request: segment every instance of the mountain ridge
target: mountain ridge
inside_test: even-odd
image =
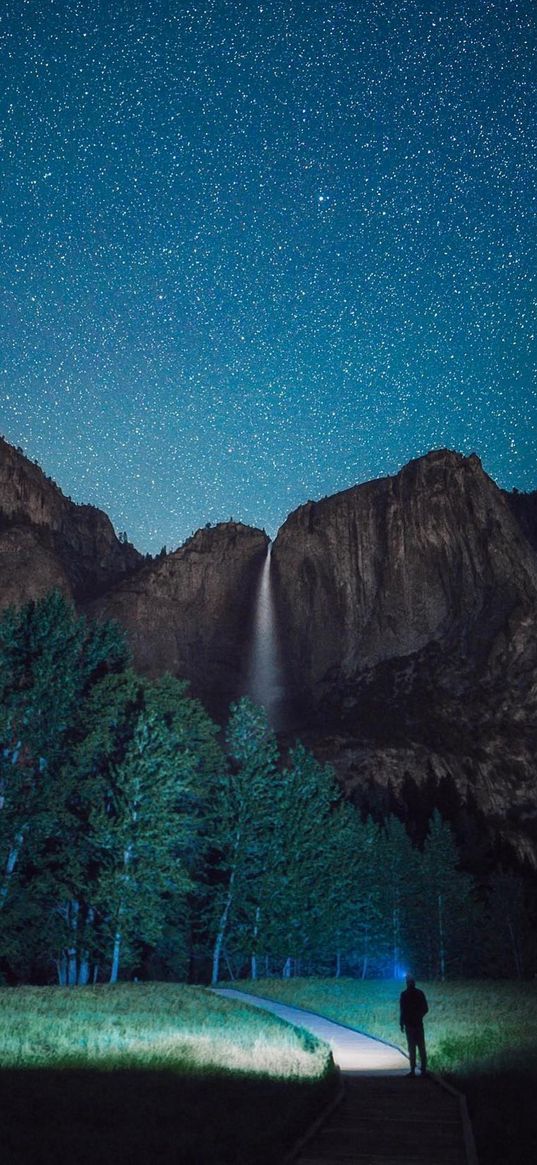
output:
[[[104,589],[117,579],[136,570],[143,561],[143,556],[128,543],[120,542],[107,515],[94,506],[77,504],[63,494],[59,486],[44,474],[38,465],[32,462],[19,450],[0,437],[0,568],[3,578],[0,594],[1,606],[35,598],[55,586],[78,602]]]

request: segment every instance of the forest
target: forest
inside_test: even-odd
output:
[[[528,881],[513,869],[490,868],[478,876],[464,870],[455,836],[437,810],[432,813],[424,845],[413,845],[403,822],[393,815],[374,821],[344,799],[332,769],[318,762],[299,740],[284,748],[269,727],[264,711],[244,697],[231,707],[225,730],[211,721],[201,704],[190,697],[185,683],[169,675],[153,681],[134,672],[123,633],[113,622],[88,622],[56,591],[44,598],[4,613],[0,625],[0,982],[73,985],[137,978],[205,983],[225,979],[318,974],[397,978],[409,970],[430,980],[465,976],[532,977],[537,964]]]

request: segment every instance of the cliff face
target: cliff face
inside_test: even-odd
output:
[[[55,587],[60,589],[91,617],[116,619],[125,627],[137,668],[153,677],[168,671],[189,681],[193,693],[203,699],[212,714],[224,716],[230,701],[241,693],[248,660],[255,590],[268,542],[266,534],[235,522],[201,530],[179,550],[147,562],[131,545],[120,543],[106,514],[90,506],[75,505],[22,453],[0,439],[0,608],[39,597]]]
[[[475,806],[492,830],[534,861],[537,842],[537,784],[534,759],[537,742],[537,648],[534,629],[537,610],[537,557],[507,498],[482,471],[479,460],[440,450],[408,465],[395,477],[358,487],[316,504],[308,503],[290,516],[278,536],[273,554],[277,572],[282,639],[286,646],[291,685],[307,712],[315,709],[315,728],[311,719],[307,738],[316,751],[335,765],[349,793],[362,802],[395,801],[403,806],[439,794]]]
[[[308,703],[320,704],[332,686],[386,660],[408,655],[457,632],[467,638],[479,638],[481,626],[487,635],[502,626],[519,603],[534,602],[537,589],[537,561],[500,489],[484,474],[478,459],[440,450],[409,464],[395,477],[379,480],[299,508],[287,519],[276,539],[272,557],[277,577],[282,632],[294,687],[305,695]]]
[[[62,494],[59,488],[19,451],[0,438],[0,607],[21,603],[40,596],[55,586],[79,601],[98,593],[138,567],[144,559],[131,545],[120,543],[107,516],[92,506],[76,505]]]
[[[126,628],[136,667],[146,674],[157,676],[167,671],[189,680],[192,694],[200,697],[213,715],[225,716],[230,701],[240,694],[248,659],[255,591],[269,539],[263,532],[234,521],[198,531],[181,549],[156,560],[89,606],[88,613],[96,617],[116,619]]]
[[[511,510],[515,516],[519,525],[535,550],[537,551],[537,491],[526,493],[521,493],[515,490],[504,495]]]

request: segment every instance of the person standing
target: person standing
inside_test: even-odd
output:
[[[419,1052],[421,1075],[425,1075],[427,1070],[427,1057],[423,1023],[423,1019],[429,1010],[425,994],[420,989],[416,988],[415,980],[412,976],[406,975],[406,989],[400,994],[400,1023],[401,1031],[405,1031],[407,1040],[410,1065],[410,1075],[415,1077],[416,1069],[416,1048]]]

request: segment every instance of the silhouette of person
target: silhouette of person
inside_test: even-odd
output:
[[[425,995],[420,989],[416,988],[415,979],[410,975],[406,975],[406,989],[400,994],[400,1023],[401,1031],[405,1031],[407,1040],[410,1065],[410,1075],[415,1077],[416,1067],[416,1048],[419,1052],[421,1075],[425,1075],[427,1070],[427,1058],[423,1023],[423,1019],[429,1010]]]

